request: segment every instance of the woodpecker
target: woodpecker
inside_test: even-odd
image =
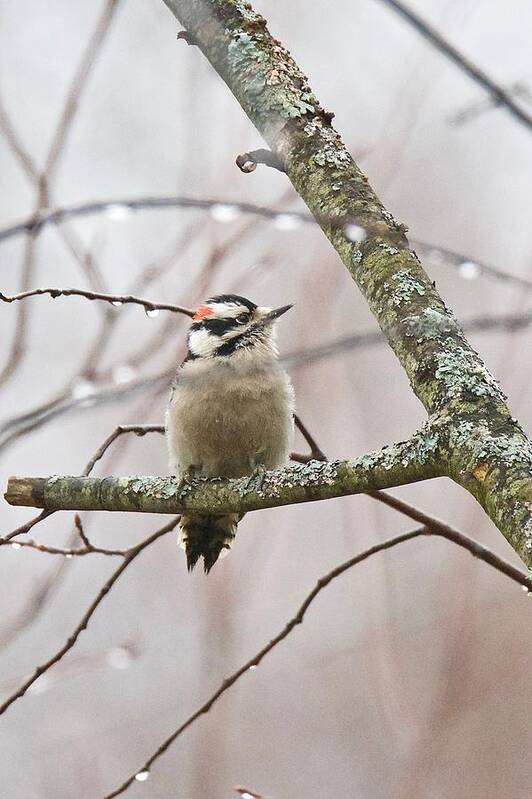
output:
[[[261,470],[280,468],[288,461],[293,430],[294,392],[288,376],[279,363],[274,331],[276,320],[293,306],[288,305],[275,309],[261,307],[241,296],[226,294],[212,297],[196,310],[188,334],[188,352],[175,377],[166,414],[166,435],[171,469],[181,479],[198,477],[217,478],[239,478]],[[239,514],[186,514],[181,517],[179,539],[186,554],[188,571],[192,570],[201,556],[207,574],[223,551],[230,548],[240,518]]]

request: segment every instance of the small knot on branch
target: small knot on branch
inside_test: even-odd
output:
[[[332,121],[335,117],[335,112],[326,111],[320,104],[315,110],[315,114],[319,116],[323,119],[326,124],[330,125]]]
[[[239,169],[245,173],[249,173],[254,172],[258,164],[263,164],[284,173],[285,171],[280,159],[272,151],[265,149],[259,149],[238,155],[235,162]]]
[[[198,42],[196,38],[189,32],[185,30],[182,30],[177,33],[177,40],[183,40],[190,46],[194,45],[197,46]]]

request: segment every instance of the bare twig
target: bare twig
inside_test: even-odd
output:
[[[112,200],[98,201],[60,208],[47,212],[41,212],[37,218],[31,217],[21,222],[0,230],[0,241],[31,231],[38,233],[46,226],[70,219],[103,213],[118,207],[134,211],[148,209],[152,210],[174,208],[201,210],[216,214],[220,208],[229,209],[236,214],[256,216],[263,219],[276,221],[280,216],[283,223],[289,215],[295,226],[298,222],[312,224],[316,221],[306,212],[291,211],[289,212],[256,204],[228,201],[221,199],[199,199],[183,196],[144,196],[135,198],[121,198]]]
[[[237,156],[235,163],[242,172],[249,173],[254,172],[258,164],[263,164],[284,173],[284,168],[281,162],[275,153],[267,149],[257,149],[257,150],[246,152]]]
[[[91,472],[94,466],[103,456],[111,444],[119,437],[124,434],[132,433],[140,437],[152,432],[163,433],[165,430],[164,425],[119,425],[102,444],[87,464],[82,474],[87,477]]]
[[[59,578],[66,573],[65,568],[67,562],[66,557],[32,589],[31,593],[25,596],[24,605],[10,622],[6,629],[2,630],[0,637],[0,647],[4,647],[13,641],[23,630],[27,628],[44,609],[53,592],[57,590]],[[17,536],[28,531],[36,524],[52,514],[48,512],[40,514],[8,535],[4,539],[0,539],[0,543],[5,543]],[[81,538],[86,547],[93,548],[85,533],[79,516],[75,513],[74,517],[75,535],[70,537],[69,546],[73,546],[77,535]],[[104,445],[102,445],[86,465],[82,474],[89,475],[98,459],[102,457]],[[108,438],[105,443],[105,451],[118,436],[111,441]],[[123,432],[127,432],[125,425]]]
[[[373,546],[346,561],[319,579],[316,585],[304,600],[296,614],[288,621],[280,632],[267,644],[230,676],[224,680],[217,690],[164,741],[136,772],[126,779],[117,789],[106,795],[104,799],[111,799],[125,792],[134,782],[138,774],[147,774],[155,761],[202,715],[207,713],[222,695],[238,681],[246,672],[257,667],[264,658],[302,622],[309,607],[320,592],[336,578],[351,568],[376,554],[423,535],[434,535],[443,537],[466,550],[530,591],[532,587],[532,578],[478,543],[457,531],[450,528],[445,532],[423,527],[394,537]]]
[[[89,78],[110,28],[115,12],[119,4],[119,0],[105,0],[103,7],[95,28],[89,39],[73,77],[66,98],[46,159],[44,172],[48,179],[53,175],[63,151],[84,91],[88,83]]]
[[[471,103],[461,109],[447,119],[451,125],[459,126],[468,123],[474,118],[487,111],[497,108],[500,104],[492,95],[488,97],[484,97],[477,102]],[[530,103],[532,97],[527,85],[519,81],[511,84],[508,88],[504,87],[510,96],[520,98]]]
[[[36,165],[31,155],[25,148],[0,97],[0,129],[6,142],[22,168],[30,180],[37,182],[39,178],[39,173]]]
[[[242,786],[235,786],[234,788],[235,792],[239,794],[242,799],[267,799],[261,795]]]
[[[155,303],[132,295],[110,294],[106,294],[79,289],[69,288],[39,288],[22,292],[11,296],[0,293],[0,301],[8,303],[22,300],[32,296],[49,295],[54,299],[60,296],[76,296],[85,298],[91,300],[97,300],[116,305],[131,304],[136,304],[142,306],[147,313],[159,310],[165,310],[186,315],[192,317],[194,313],[193,310],[172,304],[162,303]]]
[[[490,94],[496,104],[504,108],[516,119],[532,131],[532,117],[519,105],[515,102],[510,93],[488,75],[454,46],[440,33],[426,21],[398,0],[380,0],[386,5],[407,21],[409,25],[419,32],[428,42],[442,53],[457,66],[464,73]]]
[[[327,459],[316,441],[297,414],[294,414],[294,422],[296,427],[298,428],[310,449],[310,459],[313,459],[322,461],[326,461]],[[296,460],[303,458],[304,456],[293,457],[294,453],[291,457]]]
[[[94,553],[112,556],[118,556],[127,557],[127,550],[113,550],[104,548],[96,547],[91,544],[82,548],[58,548],[43,544],[32,539],[14,542],[11,546],[18,548],[31,548],[40,552],[68,557],[83,556]]]
[[[383,345],[387,341],[380,330],[374,330],[341,337],[320,345],[295,351],[286,355],[282,359],[283,363],[290,367],[304,366],[319,360],[323,360],[360,349]],[[513,332],[526,329],[532,325],[532,309],[521,313],[497,315],[484,315],[465,320],[461,328],[466,332]]]
[[[290,211],[247,203],[242,203],[217,199],[196,199],[188,197],[169,196],[155,197],[145,197],[100,201],[61,208],[32,217],[22,222],[0,230],[0,242],[22,233],[32,231],[38,233],[46,226],[59,223],[68,219],[106,212],[109,208],[121,207],[132,210],[165,209],[173,207],[200,210],[208,212],[221,207],[230,209],[235,213],[254,216],[271,221],[281,230],[290,230],[302,223],[316,225],[316,219],[307,212]],[[532,282],[526,278],[506,272],[469,255],[461,254],[451,249],[416,239],[412,239],[413,246],[429,258],[436,257],[444,262],[443,265],[450,265],[459,269],[465,265],[473,265],[477,268],[478,274],[520,286],[528,291],[532,291]]]
[[[81,632],[85,630],[91,618],[103,600],[122,574],[139,554],[156,540],[174,529],[178,522],[177,516],[168,523],[159,529],[139,544],[127,550],[124,560],[102,587],[63,646],[51,657],[36,668],[31,676],[21,684],[17,690],[4,700],[0,707],[0,716],[8,709],[12,703],[23,696],[26,692],[37,680],[43,674],[62,658],[75,644]]]
[[[36,185],[37,195],[33,217],[33,223],[39,218],[43,210],[50,202],[50,180],[63,154],[66,141],[77,111],[82,94],[108,31],[119,0],[106,0],[102,13],[99,18],[95,29],[88,42],[72,81],[46,159],[44,171],[40,174],[22,145],[5,109],[1,108],[0,123],[5,137],[13,152],[28,175]],[[17,311],[17,318],[15,330],[7,360],[0,374],[0,384],[5,383],[14,373],[22,361],[26,346],[28,317],[26,308],[22,305]],[[30,228],[24,255],[21,285],[22,291],[27,290],[32,281],[35,264],[34,250],[36,231]]]

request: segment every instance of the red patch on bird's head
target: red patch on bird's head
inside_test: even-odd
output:
[[[193,317],[193,321],[200,321],[205,318],[214,315],[213,309],[207,306],[201,306],[197,308],[197,309]]]

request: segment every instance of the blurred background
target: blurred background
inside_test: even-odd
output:
[[[233,163],[238,154],[264,145],[234,99],[197,49],[175,39],[179,26],[160,0],[21,2],[0,4],[0,226],[4,229],[53,209],[100,201],[99,211],[0,240],[3,293],[44,286],[126,293],[192,307],[213,293],[234,292],[271,306],[296,304],[279,325],[279,344],[295,385],[298,412],[328,456],[343,459],[409,436],[426,416],[352,280],[319,229],[290,213],[306,211],[284,175],[262,166],[246,176]],[[270,799],[341,797],[419,799],[529,799],[532,793],[531,600],[509,581],[446,541],[420,539],[377,556],[338,579],[319,596],[301,627],[240,681],[156,763],[148,780],[128,789],[133,798],[231,799],[238,783]],[[72,651],[0,719],[2,795],[14,799],[101,797],[123,782],[221,682],[279,631],[320,576],[359,550],[409,528],[408,520],[364,496],[252,513],[245,518],[232,552],[206,576],[188,573],[172,532],[147,549],[119,580]],[[468,334],[509,396],[510,407],[529,432],[532,428],[529,382],[532,281],[530,203],[532,132],[490,101],[489,96],[380,0],[324,4],[315,0],[259,1],[255,7],[268,18],[270,30],[289,48],[382,200],[409,229],[426,269],[461,322],[476,327]],[[0,308],[2,350],[0,448],[2,486],[9,475],[77,474],[117,424],[162,423],[171,374],[184,356],[187,317],[75,298],[34,297]],[[12,546],[1,551],[0,689],[6,696],[40,663],[60,648],[118,561],[99,555],[70,558]],[[532,6],[525,0],[502,5],[494,0],[408,0],[415,9],[532,112]],[[462,529],[516,564],[519,560],[471,497],[445,479],[392,492]],[[94,474],[168,474],[164,438],[122,436],[95,467]],[[139,541],[168,519],[145,514],[83,514],[84,530],[95,544],[119,549]],[[50,546],[78,546],[71,512],[44,520],[29,535]],[[117,200],[165,196],[211,201],[205,207],[131,208]],[[2,535],[31,518],[31,510],[1,505]],[[238,208],[244,202],[277,210],[267,218]]]

